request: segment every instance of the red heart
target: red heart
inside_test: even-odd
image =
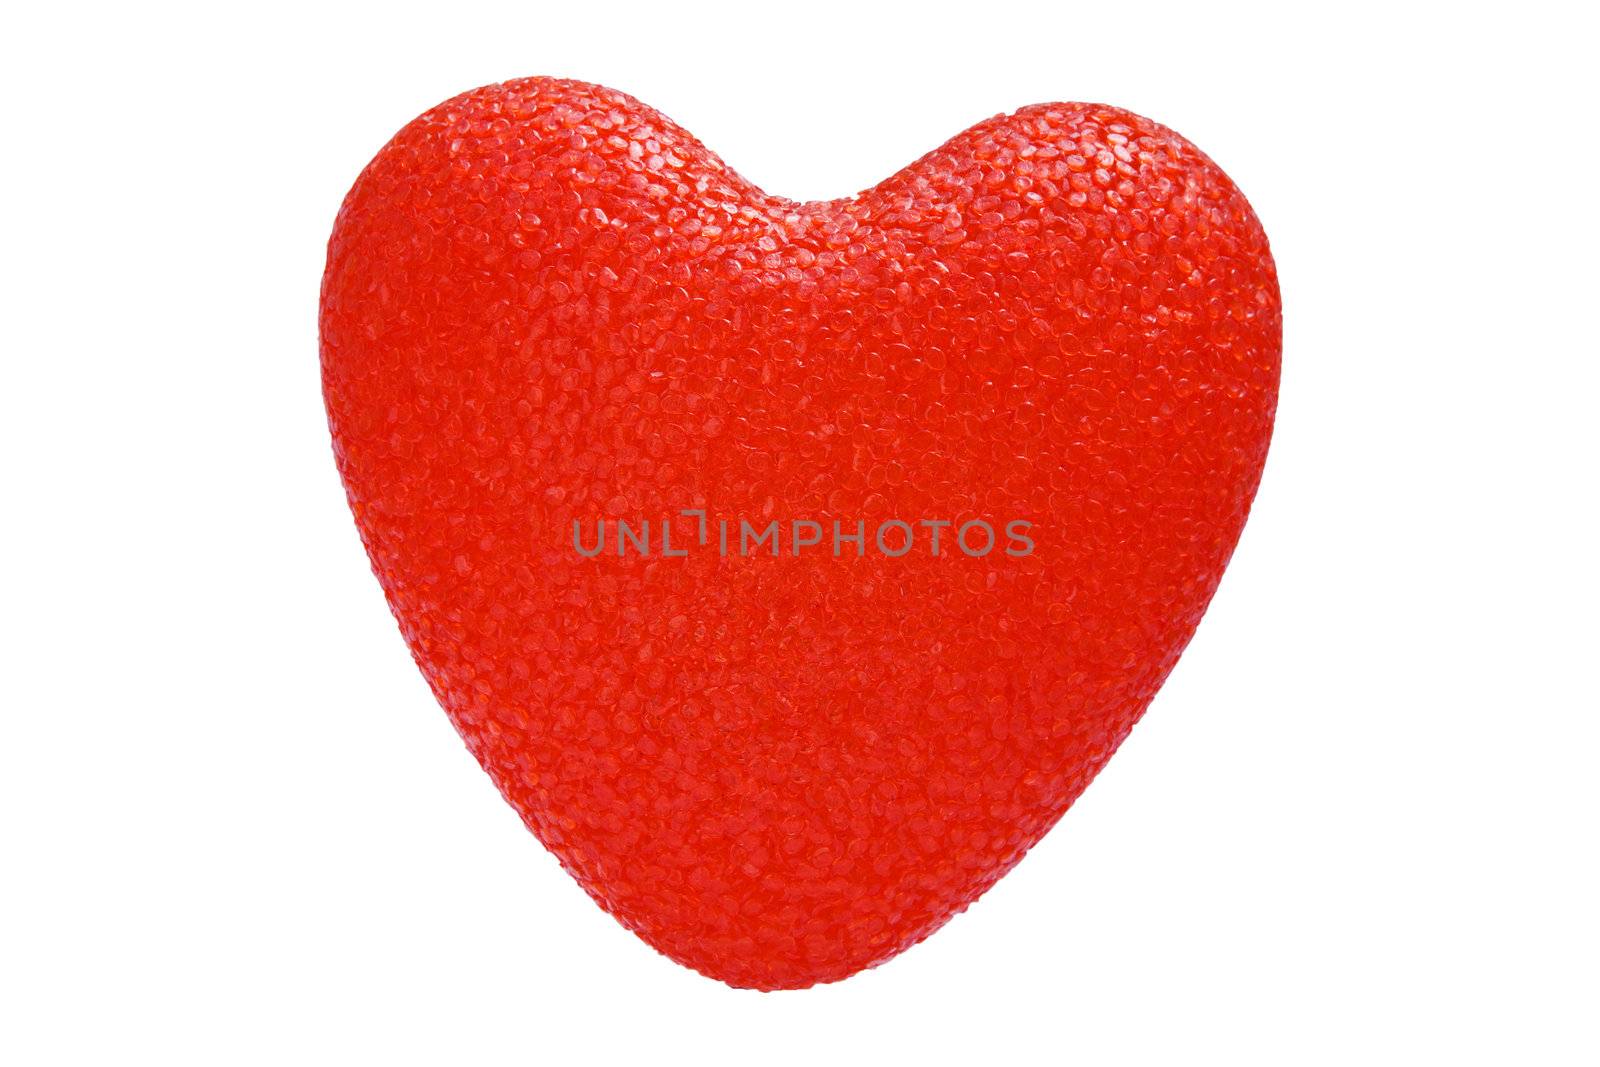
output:
[[[772,990],[840,979],[917,943],[980,895],[1050,828],[1114,752],[1177,660],[1216,588],[1258,483],[1275,409],[1282,323],[1274,268],[1262,228],[1232,181],[1186,140],[1149,120],[1100,104],[1046,104],[983,122],[862,195],[824,203],[789,202],[754,189],[676,124],[623,94],[583,83],[535,78],[478,89],[433,109],[400,131],[358,178],[336,220],[321,297],[322,368],[335,454],[364,543],[413,655],[467,744],[531,829],[600,904],[664,954],[728,983]]]

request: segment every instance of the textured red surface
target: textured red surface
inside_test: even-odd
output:
[[[362,538],[414,657],[471,750],[536,835],[599,903],[664,954],[733,985],[781,989],[840,979],[917,943],[992,885],[1061,817],[1139,718],[1198,624],[1242,528],[1268,446],[1278,381],[1281,309],[1267,239],[1243,196],[1211,161],[1171,130],[1109,106],[1049,103],[983,122],[857,198],[802,205],[760,192],[667,118],[623,94],[578,82],[528,79],[468,92],[412,121],[367,166],[337,216],[321,298],[322,367],[335,452]],[[596,520],[651,521],[650,555],[575,552],[574,520],[592,548]],[[937,556],[923,519],[993,523],[998,547],[983,557],[957,551],[950,526]],[[777,519],[782,555],[737,556],[738,523]],[[890,517],[911,523],[917,547],[898,558],[877,551],[872,531]],[[694,517],[673,523],[674,557],[662,557],[658,524],[694,507],[711,516],[710,545],[698,544]],[[867,523],[866,551],[833,553],[831,521]],[[1029,520],[1032,554],[1007,556],[1004,522]],[[818,520],[822,545],[792,554],[792,521]],[[717,552],[716,519],[734,522],[730,556]]]

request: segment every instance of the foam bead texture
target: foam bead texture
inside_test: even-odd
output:
[[[529,827],[598,903],[663,954],[735,986],[777,990],[841,979],[914,945],[986,891],[1063,815],[1139,718],[1192,635],[1238,538],[1267,453],[1280,367],[1281,305],[1266,237],[1245,199],[1214,163],[1175,132],[1112,106],[1048,103],[982,122],[858,197],[797,203],[755,189],[675,123],[624,94],[580,82],[530,78],[467,92],[412,121],[368,165],[341,206],[330,242],[320,313],[323,384],[337,463],[368,555],[417,662],[469,748]],[[867,555],[821,549],[726,558],[691,543],[687,558],[576,553],[572,525],[672,518],[687,507],[730,519],[867,523]],[[973,556],[923,547],[894,559],[872,550],[872,530],[887,518],[1032,522],[1033,554]]]

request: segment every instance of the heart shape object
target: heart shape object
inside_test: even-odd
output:
[[[917,943],[988,889],[1057,821],[1130,731],[1190,639],[1237,541],[1262,470],[1274,416],[1281,344],[1280,298],[1266,237],[1243,196],[1209,159],[1171,130],[1110,106],[1048,103],[981,123],[858,197],[797,204],[756,190],[672,121],[623,94],[584,83],[534,78],[474,90],[421,115],[381,150],[348,193],[330,239],[320,316],[323,381],[336,458],[370,560],[417,662],[469,748],[532,830],[601,906],[665,955],[738,987],[790,988],[843,978]]]

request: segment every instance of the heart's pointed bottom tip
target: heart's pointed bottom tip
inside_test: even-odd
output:
[[[662,953],[668,959],[699,975],[736,990],[766,993],[797,991],[840,983],[873,969],[899,955],[895,952],[868,962],[845,966],[812,966],[793,959],[774,960],[763,966],[729,966],[726,960],[704,960],[693,962]]]
[[[690,957],[679,956],[662,950],[642,937],[648,945],[673,963],[734,989],[761,992],[795,991],[840,983],[895,959],[911,946],[877,953],[861,961],[821,963],[791,956],[762,959],[726,956],[716,953],[699,953]]]

